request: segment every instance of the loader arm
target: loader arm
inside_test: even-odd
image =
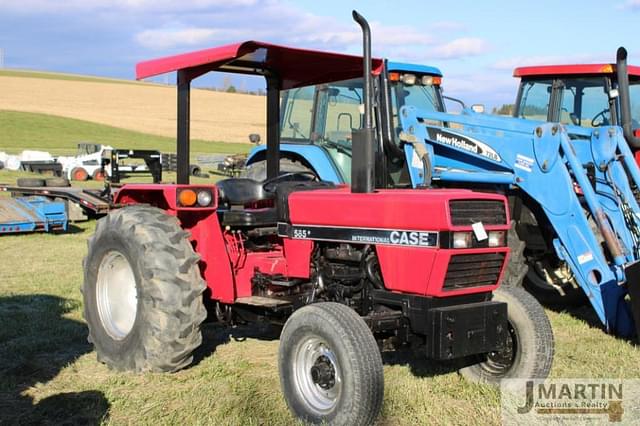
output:
[[[510,118],[493,117],[466,111],[459,115],[422,111],[409,106],[401,110],[402,138],[414,187],[422,184],[418,163],[413,160],[415,144],[424,144],[433,165],[433,181],[472,182],[500,185],[505,189],[513,188],[521,190],[538,203],[555,232],[553,243],[557,257],[567,263],[607,330],[620,335],[631,335],[634,331],[631,311],[625,300],[628,286],[640,285],[635,282],[627,283],[626,275],[635,276],[636,263],[640,258],[640,224],[638,220],[640,209],[634,197],[632,184],[638,188],[640,174],[620,129],[616,127],[601,127],[595,130],[584,129],[572,140],[562,125]],[[432,124],[438,122],[450,123],[448,128]],[[632,273],[625,274],[626,268],[634,268]]]

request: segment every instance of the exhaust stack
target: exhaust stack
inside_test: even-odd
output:
[[[640,139],[634,136],[632,125],[629,85],[629,79],[627,67],[627,51],[623,46],[617,49],[616,62],[616,71],[617,75],[620,104],[620,118],[624,136],[630,146],[636,149],[640,149]]]
[[[364,98],[364,124],[362,129],[352,131],[352,159],[351,182],[351,191],[354,193],[369,193],[374,192],[375,186],[374,176],[375,174],[375,133],[373,123],[373,91],[371,45],[371,33],[369,25],[366,19],[355,10],[352,12],[353,20],[360,25],[363,35],[363,58]]]

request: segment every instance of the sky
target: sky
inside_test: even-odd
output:
[[[8,68],[43,70],[133,79],[135,63],[142,60],[250,39],[301,47],[350,53],[361,53],[360,28],[351,20],[351,10],[356,9],[371,22],[374,54],[395,60],[437,66],[444,74],[443,86],[446,95],[460,98],[469,104],[482,103],[491,107],[514,101],[517,83],[511,74],[515,66],[545,64],[614,62],[617,47],[625,46],[629,52],[629,63],[640,65],[640,38],[636,36],[640,15],[640,0],[581,1],[565,0],[510,1],[494,0],[420,1],[290,0],[0,0],[0,47],[4,54],[4,66]],[[263,87],[262,80],[241,81],[236,75],[234,85],[251,89]],[[209,77],[202,85],[221,85],[220,77]]]

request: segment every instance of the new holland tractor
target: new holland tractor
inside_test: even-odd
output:
[[[190,364],[202,338],[200,327],[207,314],[205,299],[211,304],[210,315],[225,324],[271,323],[282,327],[278,363],[283,394],[292,414],[306,422],[348,425],[372,424],[381,409],[384,383],[380,343],[413,344],[423,357],[454,363],[462,375],[474,381],[497,384],[503,377],[547,377],[552,363],[553,337],[548,319],[537,301],[521,289],[499,287],[509,255],[506,239],[511,217],[505,195],[459,189],[395,189],[376,186],[374,177],[379,174],[375,159],[380,127],[379,117],[374,113],[372,76],[381,73],[383,61],[371,58],[369,24],[354,11],[354,18],[363,28],[365,53],[363,57],[292,48],[251,41],[142,62],[137,67],[138,79],[176,71],[178,82],[177,184],[123,184],[113,201],[120,206],[98,222],[84,264],[84,314],[98,359],[114,369],[136,371],[175,371]],[[212,185],[189,184],[189,139],[190,89],[192,80],[213,70],[265,76],[267,85],[267,180],[229,178]],[[306,172],[279,172],[281,91],[338,80],[349,80],[364,76],[365,85],[361,95],[363,127],[350,131],[353,148],[350,185],[335,185]]]

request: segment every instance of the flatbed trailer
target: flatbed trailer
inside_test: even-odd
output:
[[[51,200],[65,201],[68,219],[72,221],[79,221],[107,214],[111,206],[108,196],[104,194],[104,190],[96,190],[71,187],[25,187],[10,185],[0,184],[0,191],[11,193],[12,197],[35,196],[41,196]]]
[[[49,232],[58,230],[63,231],[67,230],[68,221],[64,203],[59,201],[52,201],[43,196],[31,196],[27,197],[8,198],[4,197],[0,200],[0,235],[4,234],[15,233],[34,232],[38,231]]]

